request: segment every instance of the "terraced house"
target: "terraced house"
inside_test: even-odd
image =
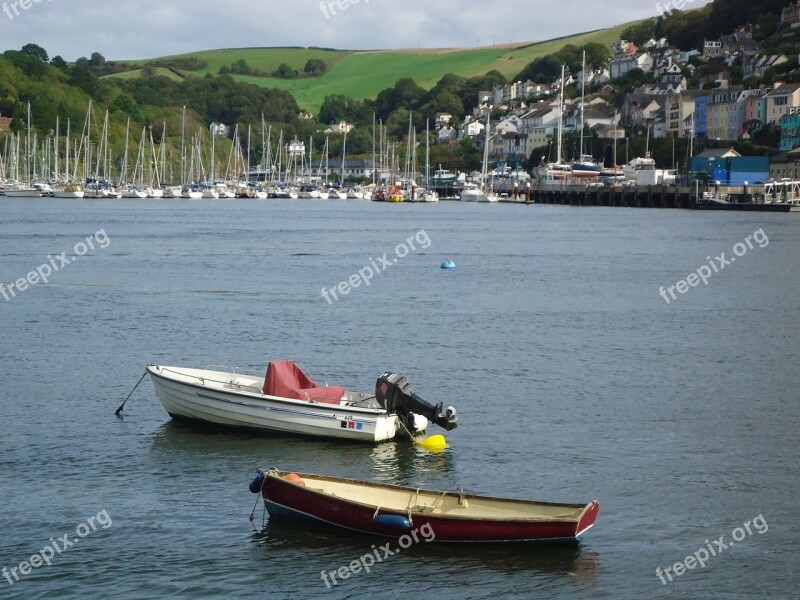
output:
[[[766,114],[765,112],[766,123],[779,124],[782,117],[788,113],[790,108],[796,108],[800,106],[800,84],[783,84],[770,92],[765,96],[766,102]]]
[[[780,121],[781,134],[780,141],[780,149],[785,152],[791,151],[796,148],[800,147],[800,108],[790,108],[786,115],[783,116]]]
[[[745,130],[747,107],[746,101],[748,97],[756,96],[763,92],[759,89],[747,90],[740,88],[730,88],[728,89],[717,89],[709,91],[707,110],[707,135],[709,139],[732,140],[741,139]]]

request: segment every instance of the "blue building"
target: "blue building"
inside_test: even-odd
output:
[[[770,179],[770,157],[749,157],[741,156],[731,148],[723,148],[721,149],[710,149],[692,158],[691,169],[693,173],[705,173],[709,176],[711,181],[719,181],[722,185],[742,186],[744,182],[753,183]]]
[[[707,138],[708,129],[707,120],[708,95],[700,95],[695,98],[694,125],[695,137],[700,138]]]

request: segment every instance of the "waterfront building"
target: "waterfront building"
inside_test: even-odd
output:
[[[794,180],[800,180],[800,147],[796,149],[773,156],[770,161],[770,166],[769,179],[777,179],[788,178]]]

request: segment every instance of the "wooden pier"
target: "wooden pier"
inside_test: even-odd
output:
[[[766,203],[751,194],[747,194],[742,190],[731,189],[728,196],[731,200],[731,204],[715,204],[698,202],[695,188],[667,186],[609,187],[592,187],[580,185],[539,185],[531,187],[531,198],[534,203],[543,204],[554,204],[576,206],[589,206],[710,210],[761,211],[770,212],[800,212],[800,206],[782,202]]]

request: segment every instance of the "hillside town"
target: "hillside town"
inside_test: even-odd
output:
[[[560,50],[530,51],[536,44],[514,46],[503,55],[514,64],[499,72],[489,61],[471,78],[443,69],[427,80],[404,76],[375,95],[354,89],[298,103],[289,91],[272,87],[280,77],[319,78],[329,67],[321,58],[305,58],[305,68],[282,63],[276,71],[239,58],[210,72],[208,62],[195,57],[161,59],[141,65],[106,60],[98,51],[69,64],[34,43],[1,55],[9,80],[0,99],[0,194],[13,195],[80,197],[307,197],[370,198],[381,201],[435,201],[439,198],[485,201],[536,196],[536,187],[573,185],[581,189],[667,186],[691,189],[694,200],[713,190],[714,201],[727,202],[727,195],[789,201],[800,211],[800,0],[784,6],[777,0],[761,13],[745,12],[729,19],[730,31],[721,28],[719,14],[733,15],[740,0],[721,0],[696,11],[673,11],[668,17],[632,22],[603,37],[564,40]],[[45,79],[62,80],[76,107],[89,99],[84,118],[74,107],[64,115],[59,103],[15,96],[13,81],[26,87]],[[259,80],[260,86],[236,80],[234,76]],[[71,124],[85,122],[80,136]]]
[[[771,160],[762,159],[759,172],[746,174],[757,179],[796,177],[800,168],[800,83],[782,82],[778,76],[768,83],[764,74],[797,66],[798,54],[765,52],[746,26],[705,43],[701,47],[684,52],[664,38],[649,39],[642,46],[621,38],[615,42],[606,67],[570,73],[549,82],[518,81],[479,92],[478,107],[460,123],[454,123],[452,114],[440,113],[436,119],[436,139],[439,144],[457,144],[466,138],[472,138],[478,147],[482,147],[486,138],[485,125],[487,114],[492,114],[489,154],[496,159],[514,162],[527,160],[538,149],[549,149],[541,160],[553,160],[560,121],[563,136],[579,133],[583,120],[585,136],[597,142],[619,146],[614,164],[624,164],[627,139],[646,137],[651,144],[660,139],[692,140],[694,148],[727,145],[726,152],[710,151],[704,158],[714,160],[715,155],[734,157],[741,155],[730,147],[735,143],[750,140],[757,130],[774,131],[777,143]],[[800,6],[800,1],[783,9],[777,29],[795,32],[800,25]],[[618,81],[633,74],[645,81],[630,91],[623,91]],[[696,77],[702,66],[719,65],[718,73]],[[565,96],[560,111],[558,95],[563,83],[565,89],[574,89],[570,97]],[[673,168],[693,168],[698,164],[676,158]],[[734,85],[732,74],[738,69],[743,80],[756,85]],[[569,147],[561,150],[565,159],[578,158]],[[728,173],[723,179],[736,184],[737,175]],[[691,87],[687,81],[694,78],[700,87]],[[581,99],[581,88],[588,90]]]

